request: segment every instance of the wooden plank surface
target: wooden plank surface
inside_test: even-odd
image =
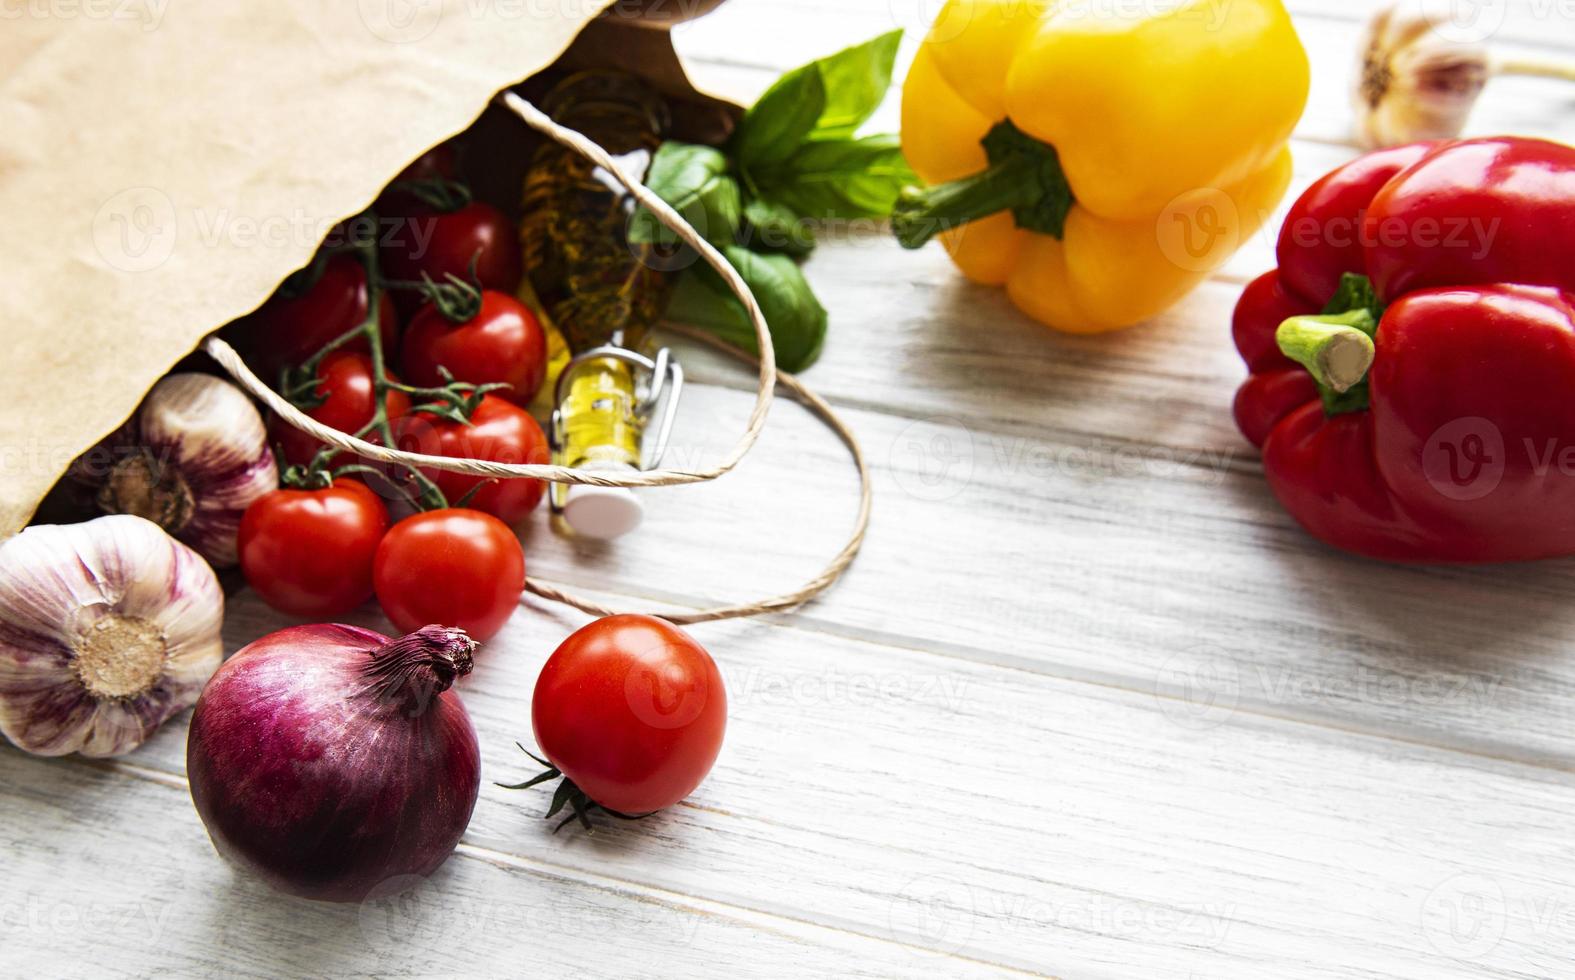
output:
[[[0,959],[9,975],[484,975],[703,976],[1048,974],[1069,977],[1550,977],[1575,975],[1575,860],[1568,815],[1575,805],[1573,562],[1474,570],[1396,568],[1339,555],[1308,539],[1275,505],[1227,410],[1242,373],[1228,342],[1228,313],[1242,282],[1272,263],[1272,235],[1257,236],[1221,274],[1156,322],[1107,338],[1065,338],[1025,320],[996,292],[962,283],[936,246],[906,254],[878,232],[832,233],[806,269],[833,319],[825,356],[805,379],[835,403],[866,445],[878,486],[866,552],[832,594],[791,615],[693,629],[720,660],[731,696],[729,738],[713,775],[685,804],[636,825],[552,836],[541,795],[495,788],[526,770],[512,740],[529,736],[529,691],[542,661],[583,615],[526,602],[461,688],[480,733],[486,786],[464,845],[438,876],[405,898],[340,909],[281,899],[224,866],[209,847],[183,786],[184,716],[127,759],[97,764],[0,752],[0,824],[11,894],[0,900]],[[533,573],[635,609],[698,605],[780,591],[814,572],[841,542],[852,516],[854,483],[836,441],[799,407],[781,403],[746,464],[717,484],[648,491],[648,525],[611,548],[566,542],[535,521],[525,534]],[[679,32],[679,45],[701,83],[752,95],[784,67],[935,12],[929,0],[737,0]],[[1315,94],[1296,143],[1298,188],[1351,154],[1345,92],[1365,2],[1297,0],[1298,25],[1315,63]],[[751,382],[739,368],[685,348],[691,377],[671,461],[713,462],[743,425]],[[1515,130],[1575,139],[1570,89],[1507,79],[1489,88],[1471,131]],[[1575,18],[1555,0],[1514,0],[1490,9],[1493,43],[1506,52],[1572,57]],[[230,649],[287,622],[244,593],[226,615]],[[374,608],[355,621],[387,628]]]
[[[1575,863],[1559,836],[1536,832],[1569,791],[1563,773],[1275,719],[1155,693],[1074,681],[825,633],[806,623],[740,623],[714,626],[704,636],[722,661],[731,699],[728,743],[711,779],[682,806],[635,826],[612,824],[592,837],[555,835],[539,817],[547,797],[485,785],[463,856],[686,900],[859,937],[884,970],[903,974],[929,956],[931,969],[963,972],[978,965],[1080,976],[1231,977],[1254,963],[1276,963],[1275,976],[1390,974],[1515,976],[1515,935],[1562,963],[1575,957],[1575,937],[1541,938],[1531,910],[1556,904]],[[560,636],[585,617],[545,610],[515,619],[460,688],[483,738],[483,767],[499,781],[529,770],[510,739],[529,731],[524,711],[536,671]],[[1461,887],[1483,868],[1525,908],[1505,911],[1503,951],[1462,967],[1449,944],[1434,889]],[[101,767],[180,790],[184,733],[167,729],[130,759]],[[237,645],[279,620],[245,596],[228,612],[227,633]],[[196,821],[182,810],[179,863],[218,878]],[[448,909],[453,887],[443,877],[419,891],[420,908]],[[1377,893],[1356,868],[1393,876]],[[227,887],[255,897],[255,888],[237,878]]]

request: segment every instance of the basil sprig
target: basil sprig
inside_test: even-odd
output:
[[[827,313],[815,296],[798,265],[787,254],[757,252],[741,245],[726,245],[721,251],[749,286],[768,322],[779,366],[788,371],[797,371],[817,359],[825,336]],[[672,319],[698,326],[746,349],[757,349],[754,329],[741,303],[711,267],[699,264],[686,271],[677,281],[666,314]]]
[[[729,160],[715,147],[670,141],[661,145],[653,156],[645,181],[647,186],[674,209],[712,244],[732,241],[741,220],[743,206],[739,184],[729,173]],[[642,208],[632,217],[628,235],[631,242],[676,246],[679,241],[675,233],[659,222],[649,210]]]
[[[813,363],[823,345],[828,317],[796,263],[815,247],[815,222],[888,217],[901,187],[916,182],[893,133],[860,137],[856,133],[880,104],[889,87],[901,33],[900,29],[787,72],[745,113],[727,145],[721,149],[672,141],[662,144],[653,158],[645,183],[723,252],[751,289],[767,318],[780,367],[791,372]],[[695,324],[754,351],[758,345],[742,304],[707,265],[696,262],[680,275],[667,312],[668,318]],[[643,208],[631,220],[630,241],[675,245],[676,237]]]

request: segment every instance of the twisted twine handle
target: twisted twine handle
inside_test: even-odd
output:
[[[244,388],[288,423],[333,447],[369,459],[411,467],[436,469],[489,478],[530,478],[562,483],[608,487],[652,487],[707,482],[732,470],[753,447],[763,427],[778,382],[828,425],[850,451],[860,478],[860,504],[852,534],[842,549],[820,573],[796,590],[753,602],[708,608],[688,613],[652,612],[678,625],[750,616],[792,608],[822,592],[840,577],[864,543],[871,507],[871,482],[860,444],[826,401],[777,367],[767,322],[747,285],[721,253],[695,231],[674,209],[619,167],[602,148],[578,132],[562,127],[514,92],[504,92],[498,99],[527,124],[555,141],[586,156],[609,173],[664,224],[705,259],[741,301],[756,333],[759,357],[702,332],[671,324],[669,328],[759,367],[756,397],[745,430],[720,463],[703,469],[660,469],[620,473],[588,471],[552,464],[517,464],[408,452],[371,443],[312,419],[258,378],[230,345],[215,335],[206,339],[202,348]],[[617,610],[528,577],[525,591],[597,615],[613,615]]]

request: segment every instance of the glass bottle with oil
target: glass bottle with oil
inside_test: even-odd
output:
[[[548,141],[536,149],[525,177],[521,237],[528,280],[540,309],[567,347],[569,359],[558,379],[551,432],[557,463],[578,468],[629,473],[642,465],[642,438],[649,409],[666,385],[666,413],[661,433],[664,440],[681,377],[663,350],[654,361],[640,353],[651,327],[659,320],[668,300],[669,278],[656,246],[629,242],[627,229],[638,204],[612,174],[573,150]],[[626,173],[642,180],[667,127],[668,111],[660,96],[635,77],[612,71],[587,71],[564,77],[541,101],[542,110],[559,123],[583,134],[604,148]],[[552,507],[576,533],[599,538],[616,537],[638,525],[643,509],[629,489],[552,485]]]

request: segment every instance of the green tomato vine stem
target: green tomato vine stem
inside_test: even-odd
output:
[[[326,356],[362,336],[368,344],[373,391],[373,416],[355,435],[360,439],[374,434],[388,448],[397,444],[387,409],[387,396],[391,390],[431,401],[412,407],[411,412],[424,411],[466,424],[484,394],[500,385],[474,385],[450,380],[442,387],[419,387],[405,385],[389,378],[381,329],[381,303],[385,286],[380,275],[375,236],[355,233],[368,222],[376,228],[376,217],[368,210],[352,223],[351,243],[339,250],[354,254],[364,270],[367,286],[367,313],[358,324],[328,342],[297,369],[296,377],[306,379],[291,383],[288,371],[280,390],[293,401],[315,397],[318,367]],[[407,467],[408,480],[415,492],[411,493],[394,481],[389,482],[420,511],[448,508],[449,503],[437,484],[418,469]],[[363,464],[352,464],[329,471],[329,462],[339,453],[330,446],[320,450],[298,478],[307,486],[321,481],[317,473],[330,478],[343,474],[382,472]]]

